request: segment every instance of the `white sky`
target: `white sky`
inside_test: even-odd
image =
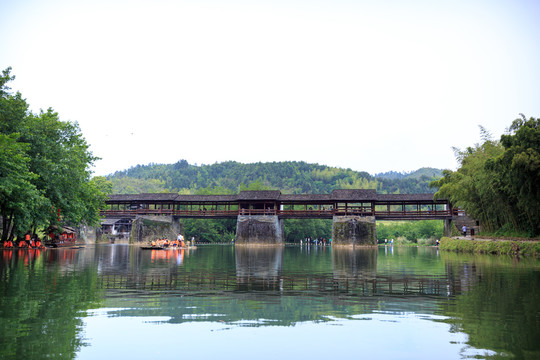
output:
[[[540,1],[504,0],[410,0],[309,0],[185,0],[0,0],[0,70],[12,66],[16,80],[10,84],[13,90],[21,92],[36,112],[52,106],[64,121],[77,121],[95,156],[103,158],[95,164],[95,175],[104,175],[139,164],[175,162],[183,158],[192,164],[209,164],[230,160],[244,162],[296,160],[374,173],[392,170],[411,171],[424,166],[455,169],[457,165],[451,147],[465,148],[480,141],[478,125],[486,127],[497,139],[519,114],[540,118]]]

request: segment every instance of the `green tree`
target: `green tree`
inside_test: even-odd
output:
[[[4,220],[2,237],[6,238],[53,224],[57,224],[59,220],[76,225],[84,221],[90,225],[99,222],[99,209],[104,207],[104,197],[96,182],[91,182],[91,167],[97,158],[92,155],[77,123],[60,121],[58,114],[51,109],[35,114],[28,111],[28,105],[19,92],[12,96],[7,85],[15,77],[10,74],[11,68],[4,70],[0,79],[0,132],[3,136],[1,143],[3,156],[0,171],[2,186],[3,206],[0,214]]]
[[[39,206],[45,200],[32,182],[37,176],[29,171],[29,165],[30,159],[26,153],[29,145],[17,141],[17,134],[6,135],[0,133],[0,214],[2,218],[2,242],[13,238],[15,234],[22,234],[28,227],[32,221],[29,215],[32,209]]]
[[[527,120],[521,113],[521,118],[515,119],[509,129],[509,133],[501,136],[501,143],[505,149],[504,153],[494,160],[488,160],[486,167],[490,170],[497,173],[500,180],[495,182],[494,186],[497,192],[506,199],[513,212],[512,224],[516,229],[524,231],[532,235],[540,234],[540,119],[531,118]]]
[[[502,136],[500,141],[494,141],[486,130],[481,128],[483,144],[468,148],[464,151],[456,150],[456,156],[461,166],[455,171],[444,170],[442,179],[433,182],[429,185],[440,188],[434,197],[448,198],[454,206],[461,207],[472,217],[480,221],[484,229],[491,232],[501,232],[534,236],[540,233],[540,167],[540,120],[532,118],[528,120],[523,116],[513,122],[508,133]]]
[[[300,239],[305,239],[306,237],[310,237],[314,239],[319,238],[324,238],[327,240],[331,238],[332,228],[332,220],[324,219],[288,219],[284,221],[284,235],[287,242],[299,242]]]

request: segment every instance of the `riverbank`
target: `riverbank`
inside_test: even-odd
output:
[[[534,240],[517,240],[481,239],[468,239],[443,237],[440,241],[439,249],[443,250],[473,253],[500,254],[540,257],[540,241]]]

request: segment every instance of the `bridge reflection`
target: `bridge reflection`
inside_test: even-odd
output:
[[[98,287],[104,289],[156,291],[173,291],[181,293],[197,293],[263,291],[292,295],[299,294],[324,294],[344,296],[402,296],[407,297],[430,296],[450,296],[468,287],[467,267],[456,278],[456,269],[449,267],[436,274],[419,273],[404,266],[402,273],[384,271],[385,257],[380,258],[379,250],[371,248],[327,248],[331,253],[331,263],[321,264],[321,271],[304,268],[298,269],[290,266],[294,259],[284,260],[287,247],[240,247],[220,246],[221,253],[213,253],[216,259],[228,258],[222,266],[215,266],[215,261],[197,256],[195,268],[189,264],[190,260],[199,250],[143,251],[136,247],[124,245],[111,245],[85,249],[51,249],[41,252],[17,251],[3,251],[3,263],[19,262],[30,263],[44,262],[69,272],[88,267],[95,267],[98,273]],[[318,257],[313,254],[304,258],[321,261],[329,257]],[[204,271],[200,269],[200,262],[208,262],[208,266]]]
[[[235,250],[236,268],[237,290],[283,290],[283,254],[284,250],[282,246],[273,247],[260,247],[238,246]]]
[[[386,273],[377,270],[378,249],[369,248],[357,249],[336,248],[327,250],[332,252],[332,271],[317,272],[290,270],[284,260],[285,250],[281,247],[224,247],[233,250],[232,269],[209,269],[205,272],[184,270],[174,257],[161,258],[163,267],[144,269],[145,263],[149,261],[144,259],[145,253],[140,251],[135,255],[141,267],[124,271],[104,271],[100,278],[100,287],[107,289],[125,289],[155,291],[161,290],[194,293],[264,291],[293,295],[303,293],[331,294],[343,296],[403,296],[407,297],[428,296],[448,296],[456,286],[451,284],[452,280],[444,275],[426,275]],[[184,258],[189,259],[190,254],[186,253]]]

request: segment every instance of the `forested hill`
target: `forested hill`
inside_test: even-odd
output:
[[[277,162],[244,164],[232,161],[207,165],[192,165],[183,159],[174,164],[160,164],[138,165],[127,170],[114,173],[107,178],[113,182],[113,193],[177,192],[185,194],[196,193],[203,193],[207,191],[226,193],[236,193],[241,190],[279,189],[284,193],[298,194],[309,193],[329,193],[335,189],[359,188],[368,189],[375,189],[380,193],[433,193],[436,189],[429,188],[428,184],[432,179],[442,177],[442,170],[425,168],[409,174],[403,174],[394,172],[373,176],[368,173],[302,162]]]
[[[430,178],[438,178],[442,177],[442,170],[433,168],[421,168],[417,170],[409,173],[405,173],[393,171],[382,173],[375,174],[375,178],[396,179],[409,179],[407,178],[419,179],[426,176]]]

